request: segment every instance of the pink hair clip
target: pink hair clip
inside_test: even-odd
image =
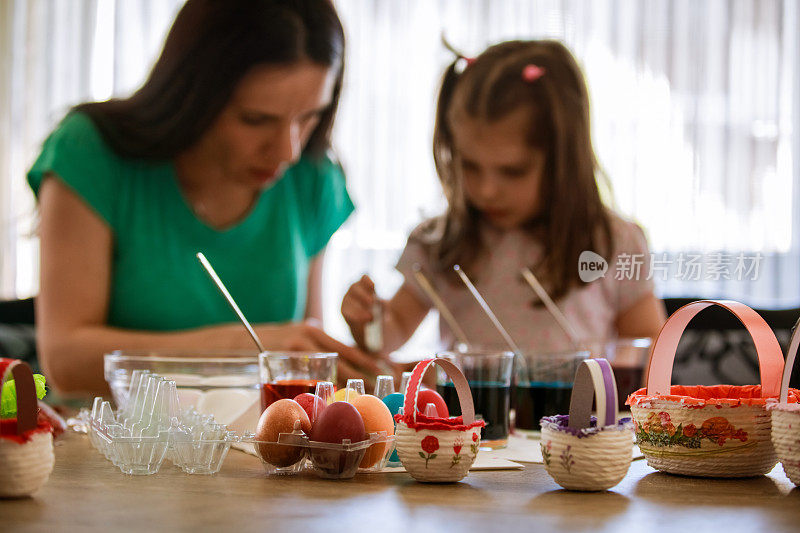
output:
[[[534,64],[528,64],[523,68],[522,75],[523,80],[530,83],[534,82],[540,78],[546,73],[545,69]]]
[[[476,58],[474,57],[463,57],[467,67],[471,66],[476,60]]]

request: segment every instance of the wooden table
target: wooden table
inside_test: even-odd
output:
[[[321,480],[309,474],[294,478],[266,478],[257,458],[231,450],[220,473],[212,476],[186,475],[166,461],[160,472],[152,476],[126,476],[94,450],[84,435],[68,434],[57,443],[55,469],[47,484],[32,499],[0,500],[0,532],[70,530],[74,531],[160,530],[291,531],[314,533],[473,531],[496,533],[508,531],[626,531],[637,525],[639,531],[704,532],[726,533],[730,531],[767,532],[800,530],[800,493],[785,476],[780,465],[767,477],[735,480],[706,480],[658,474],[641,461],[634,462],[626,478],[609,493],[579,493],[560,490],[540,465],[527,465],[524,471],[473,472],[460,484],[434,485],[418,483],[405,473],[359,475],[348,481]]]

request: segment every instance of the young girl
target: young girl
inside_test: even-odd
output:
[[[501,346],[503,339],[452,269],[460,264],[520,348],[544,353],[568,350],[573,345],[520,274],[524,267],[532,270],[558,305],[582,341],[656,335],[665,319],[663,304],[655,296],[649,275],[649,255],[643,231],[602,204],[596,181],[598,169],[590,135],[589,102],[584,78],[572,54],[556,41],[514,41],[492,46],[478,57],[453,61],[444,76],[439,96],[434,136],[434,161],[449,205],[444,215],[421,223],[412,233],[396,267],[406,280],[391,300],[383,304],[383,351],[388,352],[406,343],[433,305],[415,279],[414,268],[420,268],[452,313],[471,344]],[[373,319],[374,285],[366,275],[348,289],[341,310],[358,344],[364,346],[364,326]],[[606,276],[586,283],[579,276],[579,255],[591,250],[609,261]],[[450,346],[456,341],[452,331],[440,320],[441,339]],[[618,271],[622,261],[641,268]],[[460,73],[456,66],[467,63]]]

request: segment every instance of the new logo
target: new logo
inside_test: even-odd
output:
[[[592,251],[582,251],[579,257],[578,265],[579,271],[579,276],[582,281],[588,283],[596,280],[604,276],[608,269],[608,262],[601,256]]]

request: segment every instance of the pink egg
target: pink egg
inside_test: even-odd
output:
[[[314,417],[314,406],[316,403],[317,415],[319,415],[325,409],[326,405],[322,398],[312,393],[301,393],[293,399],[304,408],[313,425]]]

